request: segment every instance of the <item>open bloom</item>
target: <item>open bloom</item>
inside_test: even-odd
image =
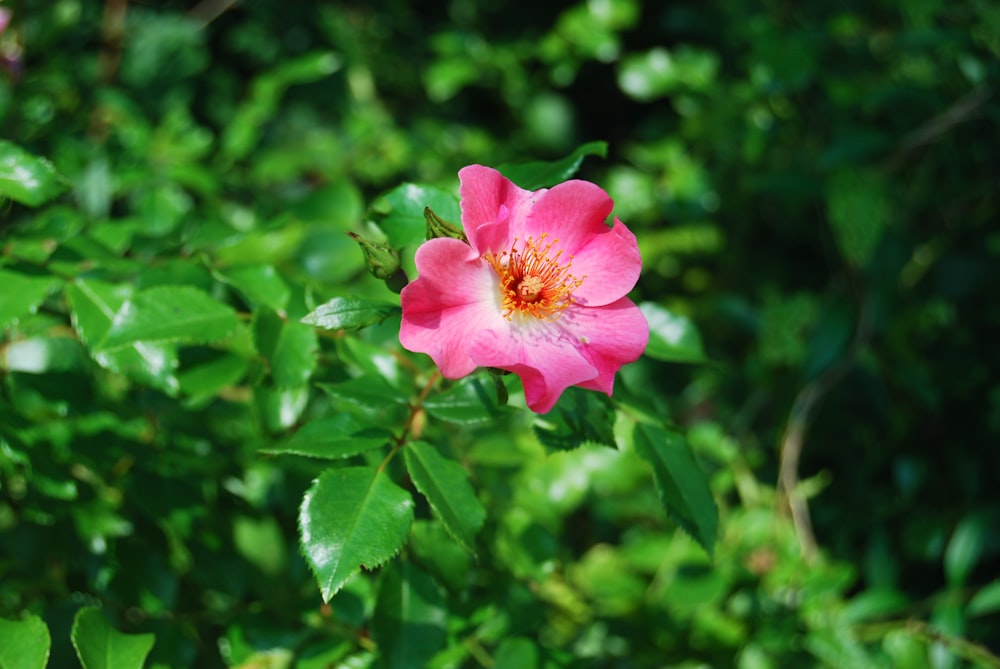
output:
[[[640,310],[625,296],[634,286],[640,274],[641,260],[635,237],[616,217],[611,228],[606,223],[614,204],[606,192],[590,182],[574,180],[534,192],[523,190],[491,168],[475,165],[460,170],[461,218],[468,242],[450,238],[431,239],[419,247],[415,256],[419,277],[403,289],[400,340],[405,349],[429,354],[446,378],[459,378],[479,367],[500,368],[520,376],[529,408],[542,414],[549,411],[566,388],[574,385],[611,394],[615,374],[624,363],[636,360],[645,348],[649,335],[648,325]]]

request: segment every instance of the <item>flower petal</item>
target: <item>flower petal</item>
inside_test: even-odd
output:
[[[608,229],[602,225],[604,232],[591,237],[587,243],[575,252],[572,262],[572,275],[584,281],[573,293],[574,300],[585,306],[596,307],[608,304],[624,296],[635,286],[641,271],[641,259],[635,235],[615,217],[614,228]]]
[[[510,232],[512,225],[520,228],[530,206],[531,199],[536,193],[521,189],[503,176],[497,170],[479,165],[470,165],[459,171],[462,221],[469,242],[481,255],[487,252],[500,252],[509,248],[512,240]]]
[[[477,365],[467,353],[467,343],[486,327],[502,327],[505,322],[500,311],[498,281],[491,267],[480,259],[473,249],[460,240],[442,238],[430,240],[419,247],[415,258],[419,276],[401,291],[403,315],[400,332],[400,342],[407,350],[429,354],[446,378],[458,378],[472,372]]]
[[[605,191],[593,183],[577,180],[571,180],[557,185],[547,191],[540,193],[521,227],[512,222],[512,235],[524,238],[533,236],[536,240],[545,233],[551,243],[558,239],[557,248],[562,249],[566,255],[575,255],[578,250],[590,243],[593,237],[609,231],[605,223],[613,208],[613,201]]]
[[[469,355],[479,365],[503,369],[513,372],[521,378],[527,403],[530,409],[538,413],[545,413],[550,410],[566,388],[595,378],[599,371],[575,349],[573,343],[556,323],[538,320],[530,317],[516,317],[503,329],[487,329],[478,334],[469,345]]]
[[[601,391],[611,396],[615,374],[622,365],[637,360],[644,351],[649,339],[649,326],[643,314],[629,298],[622,298],[612,303],[598,308],[570,307],[557,322],[575,345],[579,354],[597,370],[597,376],[577,384],[584,388]]]

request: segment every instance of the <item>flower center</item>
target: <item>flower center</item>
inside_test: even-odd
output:
[[[572,292],[581,285],[586,277],[578,279],[570,273],[572,257],[561,263],[562,249],[553,253],[553,248],[558,240],[545,244],[546,234],[542,234],[538,240],[529,237],[520,249],[516,238],[510,250],[499,254],[489,253],[482,256],[494,269],[499,277],[504,317],[510,320],[515,313],[524,314],[546,320],[555,320],[572,302]]]

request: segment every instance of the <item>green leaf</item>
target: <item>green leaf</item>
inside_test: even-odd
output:
[[[181,391],[197,400],[206,399],[213,396],[225,387],[235,385],[247,372],[249,364],[246,358],[228,353],[221,353],[211,359],[191,367],[185,367],[179,375],[178,380]]]
[[[154,644],[156,637],[152,634],[124,634],[116,630],[108,623],[100,609],[87,607],[79,610],[75,616],[71,634],[71,640],[80,661],[84,669],[141,669],[147,656]]]
[[[238,324],[237,314],[229,307],[219,302],[200,290],[186,286],[157,286],[131,296],[122,305],[115,315],[106,333],[96,347],[102,350],[113,350],[143,342],[213,343],[232,335]]]
[[[446,391],[428,398],[423,405],[429,414],[437,418],[450,422],[462,424],[480,424],[493,421],[500,415],[501,409],[496,402],[496,392],[492,384],[484,384],[482,378],[470,376],[462,379]]]
[[[16,145],[4,140],[0,140],[0,198],[7,197],[25,205],[36,207],[56,197],[66,189],[67,184],[48,160],[31,155]]]
[[[318,345],[315,329],[299,322],[283,320],[273,312],[266,310],[257,311],[255,322],[255,332],[258,352],[269,361],[272,378],[276,386],[283,387],[299,386],[307,382],[315,370]]]
[[[615,444],[612,429],[614,421],[614,413],[606,396],[576,387],[568,387],[553,409],[548,414],[536,416],[533,423],[534,432],[540,441],[547,447],[557,449],[574,449],[587,442],[608,445]]]
[[[845,169],[834,174],[829,181],[827,197],[827,216],[842,255],[849,265],[862,268],[867,265],[891,217],[891,206],[884,177],[875,170]]]
[[[399,307],[390,303],[363,298],[349,297],[337,297],[322,305],[300,320],[304,323],[328,329],[358,329],[384,321],[388,317],[400,312]]]
[[[177,352],[172,343],[140,342],[112,351],[99,350],[95,345],[103,341],[110,328],[116,313],[135,291],[130,285],[114,285],[92,280],[77,279],[73,284],[67,286],[66,293],[71,309],[71,316],[75,328],[96,362],[105,368],[161,390],[169,394],[175,394],[180,387],[175,374],[178,365]]]
[[[443,597],[432,578],[407,561],[402,561],[388,567],[382,576],[372,620],[372,632],[379,649],[381,664],[388,669],[424,669],[431,658],[445,646],[446,638],[447,611]]]
[[[360,568],[373,569],[381,565],[398,553],[406,539],[413,517],[413,501],[410,494],[392,482],[385,471],[371,467],[357,468],[329,469],[316,479],[303,498],[299,519],[303,553],[318,582],[324,602],[329,601]]]
[[[717,530],[718,516],[717,508],[705,475],[695,461],[688,444],[682,435],[653,425],[641,423],[634,428],[634,443],[636,453],[652,467],[654,479],[661,500],[671,518],[700,544],[711,557],[713,553]]]
[[[404,419],[408,409],[408,398],[399,390],[390,385],[379,376],[363,376],[358,378],[334,384],[316,384],[319,388],[331,396],[335,407],[339,410],[346,411],[365,418],[369,424],[390,425]]]
[[[530,639],[523,637],[512,637],[503,640],[497,647],[493,658],[494,662],[493,669],[536,669],[539,665],[539,655],[537,647]]]
[[[3,288],[0,292],[0,330],[16,325],[20,319],[35,312],[50,293],[58,287],[60,281],[51,277],[35,277],[0,269],[0,284]]]
[[[969,617],[972,617],[991,614],[1000,611],[1000,579],[995,579],[977,591],[969,601],[966,612]]]
[[[550,187],[569,179],[577,172],[585,157],[589,155],[595,155],[605,159],[607,152],[607,143],[602,141],[594,141],[582,145],[569,155],[559,160],[553,161],[536,161],[514,164],[502,165],[498,167],[498,171],[523,189],[534,190]]]
[[[385,234],[390,246],[398,249],[419,244],[426,240],[427,226],[424,213],[425,208],[429,207],[441,218],[453,224],[460,226],[461,213],[458,200],[453,193],[439,188],[420,184],[404,183],[391,191],[384,196],[384,202],[388,207],[383,218],[377,222],[379,227]]]
[[[231,268],[218,275],[220,279],[231,285],[238,291],[252,304],[265,306],[279,313],[283,313],[291,294],[290,288],[272,264],[255,264]]]
[[[44,621],[36,616],[29,616],[23,620],[15,621],[0,619],[0,669],[44,669],[47,665],[51,643],[49,630]]]
[[[676,314],[655,303],[645,302],[639,305],[650,327],[650,339],[644,354],[657,360],[669,362],[696,363],[706,361],[700,336],[692,321],[682,315]]]
[[[263,449],[259,452],[271,454],[290,454],[316,458],[339,459],[359,454],[386,444],[391,437],[391,433],[383,429],[367,426],[359,422],[348,413],[340,413],[334,416],[317,419],[307,423],[289,438],[278,446]]]
[[[964,585],[973,568],[981,557],[989,533],[981,517],[974,515],[962,520],[955,529],[944,553],[944,569],[947,580],[950,585],[958,587]]]
[[[424,442],[414,442],[405,447],[404,454],[407,469],[416,487],[427,500],[435,514],[452,537],[468,552],[475,554],[475,537],[485,520],[486,514],[469,482],[467,471],[457,463],[441,455],[435,447]]]

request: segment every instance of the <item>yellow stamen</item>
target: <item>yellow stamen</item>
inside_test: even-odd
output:
[[[500,280],[500,287],[504,317],[510,320],[515,313],[528,315],[545,320],[555,320],[573,301],[572,292],[580,286],[586,277],[578,279],[570,273],[572,257],[564,263],[559,262],[564,251],[551,252],[559,240],[543,245],[547,234],[542,234],[536,242],[532,237],[527,239],[522,248],[518,250],[518,239],[514,240],[511,249],[497,254],[489,253],[482,256],[494,268]]]

